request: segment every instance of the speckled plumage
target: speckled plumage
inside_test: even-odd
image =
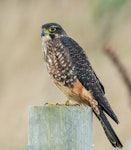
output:
[[[56,85],[63,91],[68,98],[68,99],[73,100],[80,104],[92,106],[93,111],[97,117],[100,121],[109,140],[114,147],[117,147],[122,148],[122,144],[121,143],[107,119],[104,113],[105,112],[117,123],[119,122],[116,116],[108,102],[105,96],[105,91],[103,86],[96,75],[92,68],[87,56],[86,55],[82,48],[78,45],[78,43],[68,36],[61,26],[55,23],[50,23],[42,26],[42,49],[46,63],[48,72]]]
[[[55,80],[59,82],[62,82],[63,85],[68,87],[72,87],[73,86],[72,83],[76,80],[77,76],[75,69],[75,66],[74,66],[69,58],[69,54],[68,51],[66,51],[61,43],[59,38],[55,38],[57,39],[52,40],[54,41],[50,40],[48,41],[47,48],[48,49],[46,53],[43,49],[44,56],[47,66],[48,71],[51,77]],[[53,50],[52,48],[53,46]]]

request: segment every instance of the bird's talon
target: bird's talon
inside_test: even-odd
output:
[[[70,104],[68,98],[65,103],[66,106],[69,106]]]
[[[74,104],[74,106],[80,106],[80,104]]]
[[[45,106],[49,105],[48,104],[48,102],[44,103]]]
[[[67,105],[63,104],[56,103],[57,106],[65,106]]]
[[[59,105],[59,103],[56,103],[56,105]]]
[[[56,104],[49,103],[47,102],[43,105],[48,106],[54,106]]]

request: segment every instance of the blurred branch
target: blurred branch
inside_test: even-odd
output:
[[[117,14],[119,14],[122,9],[123,7],[124,9],[125,3],[126,5],[129,1],[130,3],[130,0],[114,0],[116,1],[112,0],[104,1],[106,0],[100,0],[97,2],[93,0],[91,0],[93,4],[94,8],[94,16],[97,21],[99,20],[100,22],[104,16],[107,15],[106,17],[110,16],[110,13],[113,13],[115,18]],[[111,20],[110,22],[112,22]]]
[[[127,7],[130,6],[131,2],[130,0],[97,0],[99,1],[93,0],[89,0],[90,4],[90,5],[92,8],[92,13],[91,11],[92,16],[92,20],[98,29],[97,32],[98,36],[97,43],[95,44],[98,49],[98,46],[103,46],[104,43],[109,40],[114,36],[115,32],[115,29],[117,32],[118,26],[122,25],[125,21],[126,15],[129,14],[128,9],[131,10]]]
[[[127,71],[125,67],[122,63],[120,59],[113,48],[109,46],[106,46],[104,49],[104,51],[114,64],[120,73],[124,82],[125,82],[125,86],[126,85],[129,92],[130,97],[131,95],[131,81],[128,74],[127,75]]]

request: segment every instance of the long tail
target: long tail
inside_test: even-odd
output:
[[[107,137],[112,145],[116,148],[119,147],[117,148],[122,148],[123,146],[116,134],[109,122],[106,117],[101,108],[100,109],[100,114],[98,115],[94,112],[97,117],[101,123],[102,126],[104,130]]]

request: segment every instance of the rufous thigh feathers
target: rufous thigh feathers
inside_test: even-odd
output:
[[[73,88],[71,88],[72,92],[73,93],[77,95],[78,95],[79,99],[80,102],[78,103],[85,104],[86,104],[90,106],[96,113],[97,114],[99,115],[100,111],[99,113],[98,103],[94,98],[91,92],[86,89],[81,83],[79,80],[75,80],[77,81],[75,83],[74,81]]]

